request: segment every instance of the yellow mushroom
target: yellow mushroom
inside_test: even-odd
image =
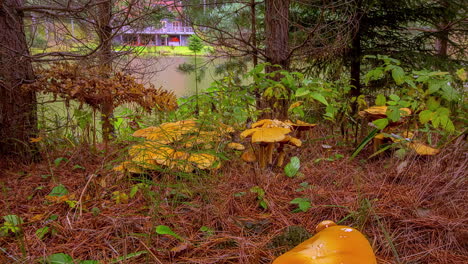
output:
[[[250,149],[242,153],[241,158],[243,160],[246,162],[256,162],[257,160],[257,159],[254,152],[252,152],[254,151]]]
[[[206,153],[194,153],[193,155],[192,153],[188,159],[188,161],[193,163],[200,169],[207,169],[212,168],[215,163],[217,160],[216,156]]]
[[[274,144],[281,141],[285,139],[287,134],[291,132],[290,128],[278,127],[259,127],[255,128],[249,129],[241,133],[241,138],[251,137],[251,143],[259,143],[260,147],[258,154],[257,160],[259,161],[260,168],[265,168],[267,163],[268,162],[272,163],[272,156],[274,148]]]
[[[425,156],[430,156],[438,154],[440,151],[439,149],[433,148],[429,146],[419,142],[411,142],[408,144],[410,149],[414,150],[418,155]]]
[[[245,150],[245,146],[239,143],[233,142],[231,142],[227,144],[227,146],[229,149],[238,150],[240,151]]]
[[[376,259],[371,246],[366,238],[357,230],[351,227],[337,225],[331,221],[327,221],[317,226],[318,233],[311,238],[305,241],[279,257],[273,261],[273,264],[377,264]]]
[[[279,142],[280,144],[278,148],[278,154],[279,152],[278,159],[276,165],[278,167],[282,167],[283,165],[286,154],[286,152],[284,149],[286,144],[292,145],[293,146],[300,147],[302,146],[302,142],[300,139],[289,136],[286,136],[285,139]]]

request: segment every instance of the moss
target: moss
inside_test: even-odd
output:
[[[289,226],[283,230],[280,234],[272,238],[268,246],[269,249],[274,249],[278,255],[282,254],[288,251],[304,241],[311,237],[311,235],[304,227],[300,226]]]

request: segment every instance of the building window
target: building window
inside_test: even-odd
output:
[[[173,21],[172,24],[173,28],[176,29],[180,27],[180,22],[178,21]]]

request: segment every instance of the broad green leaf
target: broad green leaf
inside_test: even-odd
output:
[[[432,94],[440,90],[441,86],[442,86],[444,81],[431,79],[428,83],[428,94]]]
[[[385,106],[386,104],[386,97],[382,94],[378,94],[375,101],[375,105],[378,106]]]
[[[43,239],[45,235],[49,232],[50,228],[47,226],[45,226],[45,227],[37,229],[35,233],[37,237],[41,240]]]
[[[387,110],[386,114],[388,119],[392,121],[392,122],[396,122],[400,119],[401,113],[400,114],[401,110],[400,111],[399,106],[395,107],[389,107]]]
[[[73,259],[70,255],[62,253],[57,253],[47,257],[46,263],[49,264],[74,264],[74,260]]]
[[[461,68],[457,70],[456,73],[459,79],[464,82],[467,80],[468,74],[465,70],[464,68]]]
[[[441,87],[442,93],[442,97],[445,99],[449,101],[454,101],[458,99],[458,93],[451,85],[447,84],[443,84]]]
[[[383,119],[379,119],[372,122],[378,129],[382,130],[389,124],[389,120],[386,118],[381,118]]]
[[[455,127],[452,121],[448,118],[447,119],[444,125],[444,129],[447,131],[452,133],[455,132]]]
[[[284,170],[285,174],[289,177],[294,177],[298,172],[300,168],[300,161],[298,157],[295,156],[291,158],[289,163],[285,166]]]
[[[437,100],[436,97],[432,97],[434,96],[430,97],[429,98],[426,103],[428,109],[432,111],[434,111],[438,108],[440,107],[440,100]]]
[[[297,204],[299,208],[300,211],[305,212],[306,212],[312,207],[311,204],[310,200],[306,198],[296,198],[291,201],[290,200],[290,204]]]
[[[69,192],[66,187],[65,187],[61,184],[52,189],[52,190],[49,194],[49,196],[63,196],[68,194]]]
[[[311,91],[306,88],[301,88],[297,89],[295,96],[297,97],[301,97],[306,95],[310,93],[310,92]]]
[[[320,102],[325,105],[328,105],[328,103],[324,96],[321,94],[317,92],[314,92],[310,94],[311,97],[316,100]]]
[[[388,97],[392,100],[395,101],[399,101],[400,99],[400,97],[398,95],[392,94]]]
[[[430,110],[425,110],[419,113],[419,119],[422,124],[428,123],[428,122],[433,119],[432,118],[434,114],[435,113]]]
[[[156,233],[162,235],[166,235],[173,236],[175,238],[179,239],[180,241],[184,241],[184,239],[179,235],[173,231],[172,230],[171,228],[165,225],[158,225],[156,228]]]
[[[405,80],[405,75],[404,70],[400,67],[397,66],[392,69],[392,76],[395,81],[397,85],[401,85]]]

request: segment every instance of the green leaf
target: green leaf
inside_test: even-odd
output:
[[[430,110],[425,110],[419,113],[419,119],[422,124],[425,124],[432,120],[432,118],[434,115],[434,113]]]
[[[181,241],[184,241],[184,239],[179,235],[173,231],[172,230],[171,228],[165,225],[158,225],[155,230],[157,234],[164,235],[168,235],[176,238]]]
[[[429,98],[426,103],[428,109],[434,111],[438,108],[440,107],[440,100],[437,100],[437,98],[433,96],[429,97]]]
[[[49,264],[74,264],[74,261],[72,257],[67,254],[61,253],[57,253],[47,257],[46,263]]]
[[[35,233],[37,237],[41,240],[43,239],[45,235],[49,232],[50,228],[47,226],[45,226],[45,227],[37,229]]]
[[[65,187],[61,184],[52,189],[52,190],[49,194],[49,196],[59,196],[57,197],[63,196],[68,194],[69,192],[66,187]]]
[[[310,90],[306,88],[300,88],[298,89],[297,90],[295,96],[297,97],[301,97],[306,95],[310,93]]]
[[[395,81],[397,85],[401,85],[405,80],[405,75],[404,70],[400,67],[397,66],[392,69],[392,76]]]
[[[386,97],[382,94],[378,94],[375,101],[375,105],[378,106],[385,106],[386,104]]]
[[[306,198],[296,198],[292,200],[291,199],[290,204],[296,204],[298,205],[298,209],[303,212],[306,212],[312,207],[311,204],[310,200]]]
[[[375,136],[379,131],[379,129],[373,129],[363,140],[356,148],[353,152],[350,158],[350,160],[353,160],[364,148]]]
[[[320,102],[325,105],[328,105],[328,103],[324,96],[321,94],[317,92],[314,92],[310,94],[311,97],[316,100]]]
[[[399,109],[399,106],[395,107],[389,107],[386,112],[387,118],[393,122],[397,122],[400,118],[401,117],[401,113],[405,113],[403,111]]]
[[[400,99],[400,97],[398,95],[392,94],[388,97],[392,100],[395,101],[399,101]]]
[[[389,124],[389,120],[386,118],[381,118],[383,119],[379,119],[372,122],[378,129],[382,130]]]
[[[68,161],[68,159],[64,157],[58,157],[60,158],[56,158],[54,161],[55,166],[58,167],[61,163],[63,160],[64,162]]]
[[[468,75],[464,68],[461,68],[457,70],[456,73],[459,79],[464,82],[467,80]]]
[[[129,194],[129,197],[132,198],[135,196],[139,189],[139,186],[138,185],[134,185],[134,187],[133,185]]]
[[[7,215],[2,218],[7,222],[13,225],[14,226],[18,226],[24,223],[22,218],[16,215]]]
[[[265,200],[263,198],[260,202],[259,200],[259,205],[264,209],[268,209],[268,206]]]
[[[300,168],[300,162],[299,158],[295,156],[291,158],[289,163],[285,166],[284,170],[285,174],[289,177],[294,177],[298,172]]]
[[[431,79],[428,83],[428,94],[432,94],[438,91],[439,91],[442,86],[444,81]]]
[[[396,150],[394,154],[397,158],[402,160],[403,159],[404,159],[407,153],[408,152],[404,149],[403,148]]]

